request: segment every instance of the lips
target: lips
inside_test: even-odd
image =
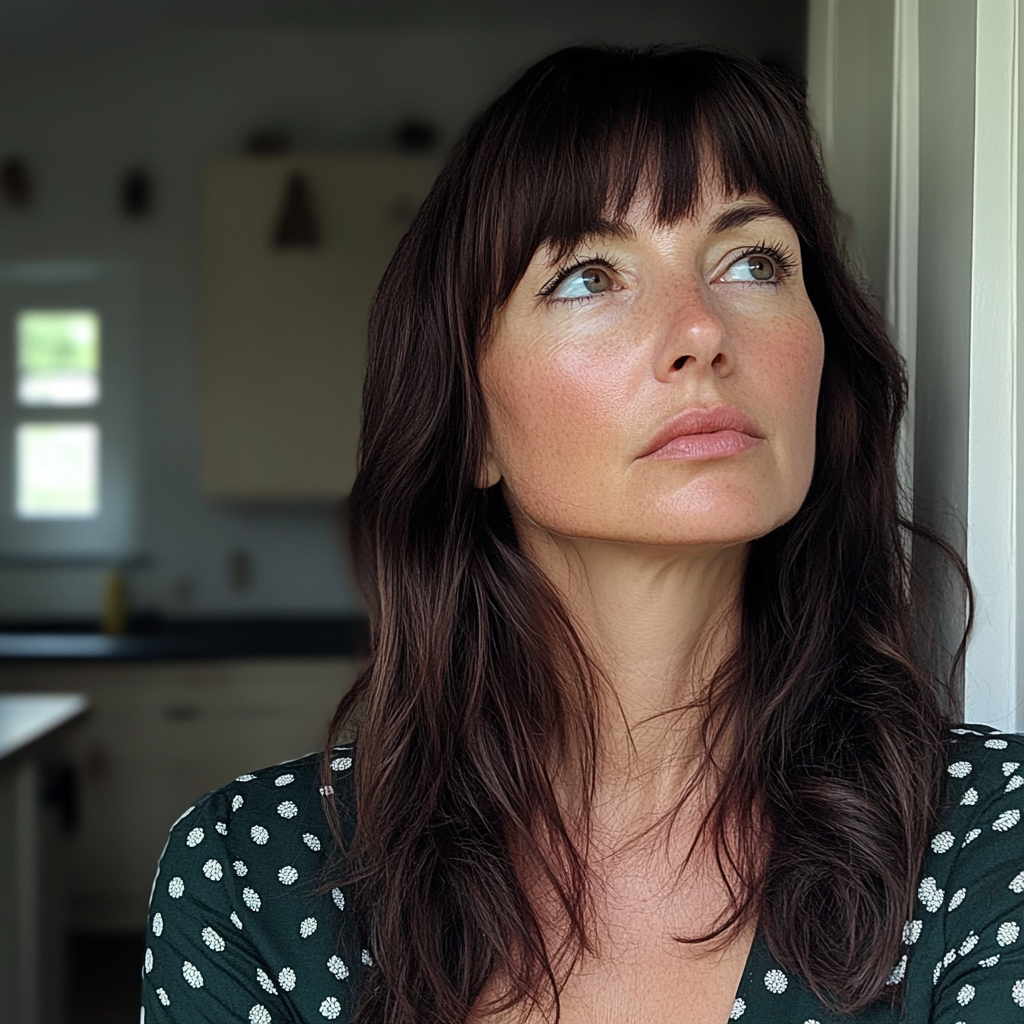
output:
[[[640,458],[669,459],[702,459],[724,457],[748,450],[764,438],[763,432],[751,417],[734,406],[725,404],[706,407],[692,407],[675,414],[661,427],[641,454]]]

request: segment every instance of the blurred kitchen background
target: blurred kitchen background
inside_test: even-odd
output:
[[[808,11],[803,0],[592,0],[579,4],[467,0],[1,0],[0,5],[0,743],[0,1024],[135,1022],[149,887],[168,827],[194,799],[244,771],[316,750],[335,704],[358,670],[365,646],[365,619],[345,544],[344,505],[354,470],[366,311],[375,283],[449,149],[477,111],[532,61],[561,46],[580,42],[722,44],[804,73]]]

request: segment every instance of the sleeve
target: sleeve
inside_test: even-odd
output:
[[[247,1021],[253,1024],[271,1024],[267,993],[274,991],[274,980],[263,967],[251,930],[242,923],[247,910],[235,904],[235,888],[228,874],[234,870],[226,838],[231,814],[230,797],[218,790],[187,811],[172,828],[157,870],[151,897],[143,970],[142,1021],[146,1024],[236,1024]],[[273,1024],[288,1024],[296,1019],[275,1006]]]
[[[965,814],[957,831],[941,833],[932,843],[956,842],[959,848],[945,887],[944,954],[935,966],[931,1019],[934,1024],[1018,1024],[1024,1019],[1024,826],[1021,820],[1024,807],[1024,744],[1019,737],[996,736],[985,743],[987,757],[975,760],[971,783],[961,802]]]

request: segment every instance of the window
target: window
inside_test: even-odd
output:
[[[24,309],[17,311],[14,324],[15,383],[19,420],[15,427],[14,486],[15,515],[21,519],[93,517],[99,514],[100,434],[97,422],[46,421],[36,418],[41,412],[99,406],[101,391],[100,364],[100,318],[96,310]],[[37,415],[23,420],[30,410]]]
[[[103,261],[43,261],[0,266],[0,436],[7,439],[0,444],[0,559],[122,558],[134,554],[135,495],[133,398],[136,390],[131,346],[133,277],[127,265]]]

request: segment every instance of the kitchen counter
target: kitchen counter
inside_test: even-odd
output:
[[[0,660],[89,661],[152,661],[276,657],[353,657],[367,654],[369,631],[365,617],[335,617],[273,618],[236,618],[150,621],[119,635],[108,635],[80,626],[56,625],[51,628],[0,625]]]
[[[87,698],[81,694],[0,694],[0,763],[24,751],[28,747],[84,714],[88,706]]]

